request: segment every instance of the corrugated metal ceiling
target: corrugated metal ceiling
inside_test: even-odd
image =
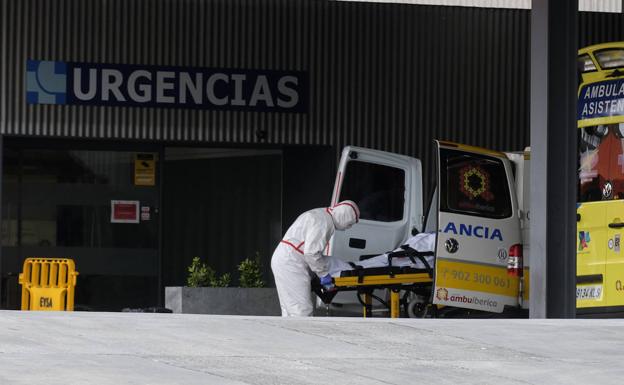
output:
[[[453,6],[489,8],[524,9],[531,9],[531,0],[335,0],[338,1],[349,1],[368,2],[425,5]],[[599,12],[622,13],[622,0],[579,0],[579,10],[589,12]]]

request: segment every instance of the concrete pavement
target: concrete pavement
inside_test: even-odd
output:
[[[285,319],[270,317],[252,317],[133,313],[57,313],[0,311],[0,384],[64,384],[120,385],[125,384],[202,384],[497,384],[624,384],[624,320],[525,320],[485,319],[474,320],[321,318],[305,319]]]

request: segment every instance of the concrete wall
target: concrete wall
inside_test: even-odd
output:
[[[281,315],[278,297],[276,289],[272,288],[217,288],[203,287],[199,288],[181,287],[167,287],[165,293],[165,307],[176,313],[199,314],[244,315],[253,315],[274,316]]]

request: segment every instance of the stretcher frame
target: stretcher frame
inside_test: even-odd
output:
[[[400,292],[405,290],[404,303],[408,302],[406,296],[411,292],[425,294],[426,298],[430,298],[433,281],[433,269],[424,257],[434,255],[434,252],[419,252],[404,244],[401,251],[392,252],[388,254],[388,273],[367,275],[365,269],[356,269],[350,272],[359,274],[351,276],[333,278],[334,289],[327,291],[317,283],[313,285],[313,290],[325,304],[329,304],[338,292],[349,291],[356,291],[358,300],[363,305],[363,318],[372,317],[372,303],[373,297],[390,309],[390,318],[398,318],[400,314],[400,307],[401,303]],[[393,269],[392,259],[407,257],[415,263],[415,258],[419,258],[426,268],[422,269],[404,268],[399,270]],[[378,289],[386,289],[390,291],[390,304],[373,294],[373,291]],[[401,270],[410,271],[402,274]],[[367,259],[365,255],[360,260]]]

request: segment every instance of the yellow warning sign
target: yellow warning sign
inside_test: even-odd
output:
[[[142,153],[140,154],[136,154],[135,159],[134,185],[138,186],[155,186],[156,180],[156,159],[155,154]]]

